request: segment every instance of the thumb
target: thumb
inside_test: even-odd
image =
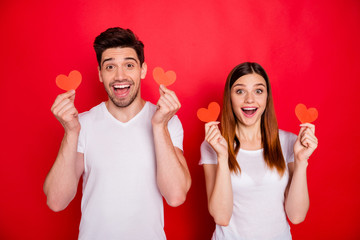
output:
[[[160,96],[162,96],[166,93],[165,92],[166,87],[165,86],[161,84],[159,88],[159,89]]]
[[[74,93],[68,98],[72,101],[70,102],[74,102],[76,93],[75,94],[75,90]]]

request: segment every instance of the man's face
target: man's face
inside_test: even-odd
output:
[[[118,107],[127,107],[133,102],[141,99],[140,92],[140,87],[141,79],[145,78],[147,68],[145,63],[141,66],[135,50],[131,48],[122,48],[119,47],[115,48],[110,48],[105,50],[102,54],[101,65],[101,70],[99,67],[99,77],[101,82],[103,82],[105,89],[112,103]]]

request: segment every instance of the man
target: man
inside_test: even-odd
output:
[[[44,191],[47,197],[47,204],[53,211],[60,211],[67,207],[76,194],[79,178],[83,176],[82,216],[80,226],[79,239],[165,239],[162,195],[170,206],[178,206],[184,202],[191,183],[189,171],[182,151],[183,131],[180,121],[175,114],[181,106],[175,93],[160,85],[160,97],[156,106],[141,98],[140,84],[147,71],[147,66],[144,60],[143,43],[128,29],[110,28],[95,38],[94,47],[97,56],[99,77],[108,95],[108,100],[79,115],[74,105],[75,91],[71,90],[57,97],[52,107],[52,112],[63,126],[65,131],[58,155],[44,183]]]

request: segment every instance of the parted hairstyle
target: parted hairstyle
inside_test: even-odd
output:
[[[124,48],[126,47],[133,48],[136,52],[140,62],[141,67],[145,59],[144,58],[144,45],[133,32],[129,29],[125,29],[118,27],[109,28],[96,37],[93,45],[95,50],[98,63],[101,69],[101,60],[102,54],[106,49],[119,47]]]
[[[269,79],[265,71],[258,63],[246,62],[238,65],[229,73],[225,86],[223,100],[223,108],[221,118],[221,127],[223,136],[227,142],[228,146],[229,159],[228,160],[229,167],[232,172],[241,173],[241,169],[236,159],[241,143],[236,133],[237,119],[232,107],[231,96],[231,89],[234,83],[241,77],[248,74],[257,74],[263,77],[266,83],[267,93],[267,101],[265,109],[261,117],[261,136],[264,160],[269,168],[271,169],[275,168],[278,172],[280,176],[283,176],[285,169],[285,163],[281,148],[278,130],[278,126],[274,108]]]

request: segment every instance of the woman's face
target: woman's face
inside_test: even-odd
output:
[[[265,79],[260,75],[254,73],[245,75],[236,80],[236,81],[231,88],[231,97],[232,107],[235,114],[237,118],[237,122],[241,125],[246,126],[252,126],[256,124],[260,124],[262,115],[266,107],[267,99],[267,88]]]

